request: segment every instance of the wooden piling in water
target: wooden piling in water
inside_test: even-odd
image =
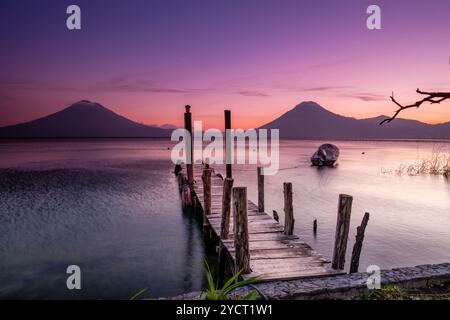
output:
[[[225,178],[223,182],[222,207],[221,215],[220,238],[221,240],[225,240],[229,238],[230,219],[231,209],[231,198],[233,183],[233,179],[229,178]],[[223,241],[220,241],[218,256],[218,277],[219,285],[223,284],[228,257],[226,250],[223,245]]]
[[[338,210],[336,227],[335,238],[335,242],[332,263],[332,269],[344,269],[345,263],[345,259],[347,244],[350,222],[352,202],[352,196],[341,194],[339,195]]]
[[[257,170],[257,174],[258,194],[258,211],[260,212],[264,212],[264,180],[263,169],[262,167],[258,167]]]
[[[187,176],[189,185],[192,185],[194,183],[193,164],[193,148],[192,125],[192,120],[191,111],[190,113],[191,106],[187,105],[185,107],[184,120],[185,128],[189,135],[188,137],[185,137],[186,144],[185,149],[187,153],[186,156],[186,164]]]
[[[233,162],[232,156],[233,152],[232,148],[233,144],[230,128],[231,130],[231,111],[229,110],[224,110],[225,123],[225,127],[226,151],[226,177],[228,178],[232,178],[232,160]]]
[[[246,187],[235,187],[233,190],[233,207],[234,229],[235,262],[235,271],[236,273],[242,270],[242,274],[246,274],[251,272],[250,265],[250,258],[249,241],[248,228],[247,205],[247,191]]]
[[[358,272],[360,256],[366,227],[369,220],[369,214],[367,211],[364,216],[360,226],[357,227],[357,231],[355,244],[354,244],[352,253],[350,269],[349,273],[354,273]]]
[[[293,202],[292,183],[286,183],[286,181],[283,185],[284,195],[284,203],[285,223],[284,234],[287,235],[291,235],[293,234],[294,226],[294,222],[295,222],[293,214]]]
[[[212,170],[208,168],[204,168],[206,169],[203,169],[202,179],[203,183],[204,201],[204,214],[206,215],[210,215],[211,213],[211,174]]]
[[[313,233],[316,234],[317,232],[317,219],[314,219],[313,224]]]
[[[186,181],[186,178],[183,172],[179,172],[177,177],[178,181],[179,191],[181,193],[183,189],[184,185]]]
[[[223,185],[222,206],[221,227],[221,231],[220,238],[223,239],[228,239],[229,231],[230,220],[231,206],[231,196],[233,184],[233,179],[229,178],[225,178]]]

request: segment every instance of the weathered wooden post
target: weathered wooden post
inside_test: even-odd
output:
[[[231,198],[233,183],[233,179],[229,178],[225,178],[223,186],[222,203],[221,229],[220,234],[220,240],[229,239],[230,218],[231,208]],[[219,285],[222,285],[225,273],[228,257],[226,250],[224,247],[222,242],[220,241],[218,257],[218,273]]]
[[[295,222],[293,214],[293,202],[292,183],[285,183],[283,184],[284,192],[284,203],[285,223],[284,234],[287,235],[291,235],[293,234],[294,226],[294,222]]]
[[[204,214],[206,215],[210,215],[211,213],[211,175],[212,169],[206,168],[203,170],[202,179],[203,183],[204,203]]]
[[[232,150],[233,146],[233,142],[231,132],[231,112],[230,110],[226,110],[224,111],[225,121],[225,127],[226,149],[225,148],[226,155],[226,177],[228,178],[232,178],[232,161],[233,161],[232,157],[234,150]]]
[[[181,193],[182,191],[186,180],[185,176],[183,172],[179,172],[177,178],[178,178],[179,192]]]
[[[203,191],[203,203],[204,201],[203,210],[204,215],[203,218],[203,231],[206,247],[208,252],[215,253],[215,249],[216,249],[213,229],[209,221],[206,217],[211,214],[211,203],[212,199],[211,194],[211,177],[212,169],[204,168],[202,173]]]
[[[317,232],[317,219],[314,219],[313,224],[313,233],[316,234]]]
[[[263,170],[265,170],[261,167],[258,167],[257,170],[257,174],[258,194],[258,211],[260,212],[264,212],[264,179]]]
[[[350,222],[352,202],[352,196],[341,194],[339,196],[338,210],[335,237],[335,242],[332,263],[332,269],[344,269],[347,244]]]
[[[231,196],[233,183],[233,179],[229,178],[225,178],[223,186],[222,205],[221,229],[221,233],[220,235],[221,239],[228,239],[229,231],[230,220],[231,204]]]
[[[251,272],[250,265],[249,237],[248,234],[247,205],[247,191],[246,187],[234,187],[233,190],[233,203],[234,231],[235,260],[235,271],[237,274],[241,269],[243,274],[249,273]]]
[[[190,113],[191,106],[187,105],[185,107],[185,111],[184,118],[185,128],[188,133],[188,137],[185,137],[186,147],[185,145],[186,155],[186,167],[189,185],[192,185],[194,183],[193,172],[193,149],[192,124],[192,120],[191,111]]]
[[[354,273],[358,272],[360,256],[366,227],[369,220],[369,214],[367,211],[364,216],[360,226],[357,227],[357,231],[355,244],[354,244],[352,253],[350,269],[350,273]]]

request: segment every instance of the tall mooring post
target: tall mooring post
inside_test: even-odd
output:
[[[283,184],[284,194],[284,203],[285,223],[284,234],[287,235],[293,235],[294,226],[295,220],[294,221],[293,206],[293,200],[292,183],[285,183]]]
[[[341,194],[339,196],[338,210],[336,227],[335,238],[335,242],[332,263],[332,269],[344,269],[347,244],[348,236],[349,232],[350,222],[352,203],[352,196]]]
[[[225,131],[226,147],[225,152],[226,150],[226,177],[228,178],[232,178],[232,170],[233,152],[234,154],[233,145],[233,137],[231,133],[231,112],[230,110],[226,110],[224,111],[225,121]]]
[[[264,212],[265,208],[264,207],[264,179],[263,170],[264,170],[262,167],[258,167],[257,170],[257,174],[258,194],[258,211],[260,212]]]
[[[186,153],[186,162],[187,176],[189,185],[192,185],[194,183],[193,166],[193,148],[192,125],[192,120],[191,111],[190,113],[191,106],[187,105],[185,107],[184,119],[184,123],[186,131],[188,132],[187,137],[185,137],[185,141],[186,145],[185,147]]]

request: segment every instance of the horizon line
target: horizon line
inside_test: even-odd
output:
[[[146,126],[166,130],[172,130],[180,128],[183,128],[183,126],[179,126],[173,123],[163,121],[162,123],[153,123],[151,124],[132,119],[123,114],[116,111],[98,102],[85,99],[82,99],[66,106],[55,112],[40,116],[33,119],[16,123],[0,126],[2,128],[10,127],[24,124],[39,120],[61,112],[73,106],[78,103],[86,103],[99,105],[107,110],[108,110],[119,116],[123,117],[130,121]],[[257,129],[262,127],[262,126],[266,125],[282,116],[288,112],[293,110],[299,106],[303,104],[307,104],[312,103],[327,111],[336,115],[357,120],[369,120],[379,118],[389,118],[389,116],[382,114],[377,116],[369,117],[365,117],[359,118],[354,116],[341,114],[331,111],[325,107],[318,103],[312,100],[306,100],[308,101],[303,101],[297,104],[273,119],[260,125],[256,127],[238,128],[234,129]],[[413,121],[424,124],[433,126],[446,124],[450,123],[450,120],[442,122],[427,122],[411,118],[398,118],[395,120],[400,120]],[[173,128],[163,128],[163,126],[173,126]],[[192,119],[195,121],[201,121],[201,119]],[[185,112],[180,112],[181,115]],[[194,115],[196,113],[190,112]],[[220,116],[216,117],[220,119]],[[225,110],[226,108],[222,109]]]

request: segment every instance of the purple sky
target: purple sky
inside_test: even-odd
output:
[[[233,109],[234,125],[244,127],[256,127],[280,115],[304,100],[314,100],[333,112],[360,118],[392,113],[395,107],[388,99],[393,90],[398,100],[408,103],[418,99],[414,89],[450,91],[450,0],[419,1],[407,0],[385,1],[356,1],[220,0],[159,0],[113,0],[37,1],[5,0],[0,3],[0,71],[0,126],[26,121],[57,111],[78,100],[86,99],[98,102],[130,119],[149,124],[180,123],[184,104],[192,104],[195,118],[204,120],[206,127],[222,127],[223,108]],[[448,102],[438,106],[425,105],[423,109],[404,112],[401,116],[433,123],[450,121],[450,106]],[[82,12],[82,31],[66,30],[66,7],[71,4],[80,5]],[[366,7],[377,3],[382,9],[382,30],[367,30],[366,25]]]

